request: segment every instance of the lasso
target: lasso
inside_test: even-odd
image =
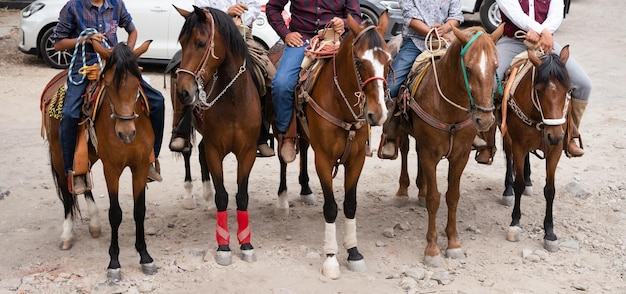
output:
[[[92,28],[87,28],[80,33],[78,37],[74,48],[74,52],[72,56],[68,70],[69,81],[75,85],[79,85],[83,83],[87,73],[86,68],[87,66],[86,61],[85,44],[88,36],[99,33],[96,29]],[[82,61],[82,66],[80,67],[79,72],[82,76],[79,81],[74,81],[72,74],[72,70],[74,69],[77,53],[80,45],[81,49]],[[102,61],[100,55],[96,53],[98,61],[100,68],[102,68]],[[110,48],[107,42],[102,42],[106,49]],[[83,38],[81,43],[81,37]]]

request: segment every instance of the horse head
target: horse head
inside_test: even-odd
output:
[[[541,117],[544,127],[544,133],[549,143],[553,145],[559,144],[563,139],[565,135],[565,126],[570,99],[570,90],[571,86],[569,76],[565,65],[569,56],[569,46],[565,46],[558,55],[554,53],[547,54],[540,59],[535,54],[530,51],[528,53],[529,59],[536,68],[536,73],[534,79],[533,92],[531,96],[536,109],[541,113]]]
[[[469,100],[469,110],[471,113],[474,126],[480,131],[486,131],[495,122],[493,97],[497,82],[496,71],[498,67],[498,58],[495,43],[501,36],[503,32],[504,26],[500,25],[493,33],[487,34],[482,27],[472,27],[462,30],[452,27],[453,32],[457,40],[451,46],[455,50],[447,49],[455,54],[460,51],[459,60],[455,67],[462,73],[456,73],[456,77],[462,74],[463,82],[461,83],[456,82],[463,90]]]
[[[106,48],[98,42],[92,42],[94,49],[106,62],[104,69],[102,71],[101,80],[105,88],[104,97],[109,104],[111,109],[111,118],[115,120],[115,132],[118,138],[125,143],[129,143],[134,140],[136,133],[134,119],[138,117],[135,111],[136,105],[139,95],[139,89],[142,78],[137,60],[140,55],[146,52],[152,40],[147,40],[141,46],[134,50],[123,43],[118,44],[112,48]]]
[[[387,108],[384,100],[388,97],[387,76],[390,70],[392,59],[386,42],[383,37],[387,29],[389,22],[389,17],[386,11],[380,16],[378,26],[370,26],[360,25],[353,19],[351,15],[348,15],[347,22],[352,38],[352,59],[359,90],[359,100],[365,102],[365,117],[371,125],[381,125],[387,118]]]

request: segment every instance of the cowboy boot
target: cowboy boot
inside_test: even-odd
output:
[[[175,115],[174,120],[179,113],[179,120],[177,126],[172,129],[172,135],[169,146],[170,150],[176,152],[189,152],[190,145],[191,121],[191,106],[184,106],[182,112],[177,112]]]
[[[584,155],[584,150],[582,145],[582,141],[578,130],[582,116],[588,104],[589,101],[572,98],[571,101],[571,120],[572,124],[570,124],[572,127],[571,135],[568,142],[567,147],[567,155],[574,157],[580,157]],[[575,139],[578,139],[580,147],[577,145]]]
[[[478,144],[474,145],[477,151],[476,150],[475,160],[480,164],[492,165],[493,158],[497,149],[495,145],[496,123],[490,127],[489,131],[477,133],[478,138],[484,140],[485,144]],[[481,141],[475,139],[475,141]]]
[[[287,164],[295,160],[296,152],[295,143],[297,136],[296,122],[295,111],[294,111],[289,125],[287,129],[286,133],[280,133],[278,138],[279,140],[279,145],[280,155]]]

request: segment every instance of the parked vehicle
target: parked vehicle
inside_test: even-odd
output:
[[[396,35],[401,34],[403,25],[403,18],[400,6],[397,0],[361,0],[360,5],[362,22],[369,21],[374,25],[378,25],[379,16],[386,10],[389,12],[390,22],[384,39],[389,40]]]

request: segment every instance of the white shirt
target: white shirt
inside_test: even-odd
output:
[[[528,0],[529,4],[529,14],[524,13],[518,0],[496,0],[496,2],[501,11],[519,28],[527,32],[532,30],[539,34],[545,29],[553,33],[557,30],[563,20],[564,6],[564,0],[551,0],[548,14],[546,20],[542,23],[538,23],[535,19],[534,6],[535,0]]]
[[[244,4],[249,8],[241,15],[242,23],[250,27],[252,27],[253,22],[257,19],[261,11],[260,10],[261,5],[259,0],[200,0],[194,0],[194,5],[202,8],[209,7],[221,10],[227,12],[228,8],[238,3]]]

